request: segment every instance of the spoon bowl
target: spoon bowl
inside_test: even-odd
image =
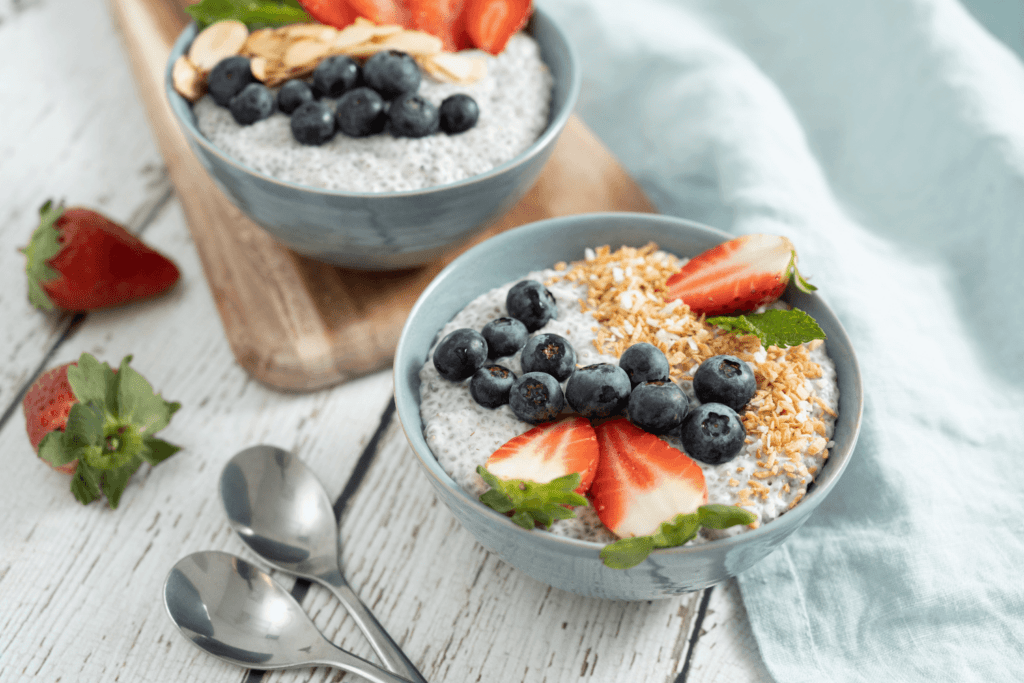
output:
[[[338,528],[331,500],[315,475],[303,462],[288,451],[268,445],[257,445],[241,451],[226,464],[220,479],[221,498],[230,524],[250,549],[273,567],[324,585],[341,601],[386,668],[417,683],[427,682],[348,585],[340,568]]]
[[[292,596],[262,570],[240,558],[218,551],[206,551],[192,554],[178,561],[170,571],[164,585],[164,602],[168,614],[179,630],[192,644],[224,661],[247,668],[274,669],[328,665],[359,675],[373,683],[408,683],[407,681],[331,644],[316,627]]]

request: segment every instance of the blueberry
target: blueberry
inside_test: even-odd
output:
[[[489,358],[498,358],[512,355],[524,346],[528,340],[529,334],[524,324],[518,320],[508,317],[501,317],[486,324],[481,331],[488,345]]]
[[[509,392],[517,377],[511,370],[500,365],[492,364],[483,366],[474,373],[470,381],[470,392],[474,400],[483,407],[494,409],[509,402]]]
[[[533,372],[524,374],[513,382],[509,392],[509,404],[516,416],[525,421],[535,424],[554,420],[562,410],[565,400],[561,387],[555,378],[545,373]]]
[[[387,115],[384,101],[376,91],[366,87],[358,87],[344,94],[337,102],[336,117],[339,130],[346,135],[353,137],[364,137],[382,132],[387,121]]]
[[[575,370],[577,356],[575,351],[567,339],[557,334],[546,333],[536,335],[529,339],[523,347],[521,357],[523,372],[541,372],[551,375],[560,382],[566,380]]]
[[[653,434],[666,434],[679,428],[688,411],[688,400],[682,390],[674,383],[670,381],[655,380],[641,383],[633,388],[628,400],[627,410],[630,421],[638,427]]]
[[[645,382],[654,381],[669,382],[669,363],[663,352],[656,347],[649,343],[641,342],[628,347],[622,354],[619,360],[619,365],[627,374],[633,387]]]
[[[628,375],[619,366],[609,363],[601,363],[577,369],[569,379],[566,385],[566,400],[574,411],[584,417],[606,417],[620,412],[626,406],[630,393],[630,384]]]
[[[355,61],[346,55],[335,55],[326,58],[319,63],[313,72],[313,86],[319,96],[323,97],[336,98],[354,87],[359,79],[359,68]]]
[[[462,133],[475,126],[479,117],[479,106],[473,98],[466,94],[458,93],[444,99],[439,108],[441,130],[450,135]]]
[[[736,411],[741,410],[756,392],[756,380],[750,367],[747,363],[733,356],[719,355],[707,359],[699,366],[693,377],[693,386],[696,396],[702,403],[715,402],[724,404]]]
[[[729,461],[737,455],[744,443],[746,435],[745,429],[736,412],[728,406],[718,403],[706,403],[697,407],[684,418],[681,431],[681,440],[685,451],[690,457],[712,465],[720,464]]]
[[[310,101],[298,107],[291,116],[290,125],[293,136],[300,143],[306,145],[320,145],[332,138],[335,132],[335,124],[334,115],[326,104],[318,101]]]
[[[271,115],[276,107],[274,96],[268,88],[261,83],[250,83],[229,101],[229,108],[236,122],[242,125],[250,125]]]
[[[293,79],[284,83],[278,92],[277,100],[280,111],[285,114],[290,115],[301,105],[314,99],[312,91],[309,85],[304,81],[297,79]]]
[[[439,123],[439,115],[436,107],[419,95],[412,93],[407,93],[397,97],[389,106],[388,111],[389,131],[396,137],[404,137],[417,138],[426,136],[437,132]]]
[[[363,77],[366,84],[377,92],[386,100],[391,100],[404,93],[414,93],[418,90],[421,80],[421,73],[413,57],[403,52],[392,50],[377,52],[367,60],[363,67]]]
[[[207,80],[207,87],[215,102],[220,106],[227,107],[234,96],[241,92],[244,87],[257,81],[251,71],[249,58],[234,56],[221,60],[211,71]]]
[[[433,357],[433,363],[441,376],[451,381],[461,381],[473,375],[485,363],[487,356],[487,346],[486,342],[480,333],[468,328],[462,328],[454,331],[444,337],[435,350]]]
[[[515,284],[509,291],[506,298],[506,308],[509,316],[522,321],[530,333],[542,327],[550,320],[557,318],[557,310],[554,296],[540,282],[533,280],[525,280]]]

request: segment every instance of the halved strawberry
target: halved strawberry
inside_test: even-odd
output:
[[[763,305],[776,301],[783,293],[791,277],[801,291],[810,292],[816,289],[801,276],[796,267],[797,255],[791,241],[782,236],[755,234],[740,237],[721,244],[696,256],[668,279],[666,301],[681,299],[696,314],[711,316],[750,312]]]
[[[467,0],[463,14],[467,33],[475,46],[495,55],[503,51],[510,37],[525,25],[532,11],[532,0]]]
[[[352,23],[358,14],[346,0],[299,0],[299,4],[317,21],[340,29],[345,27]]]
[[[346,0],[356,15],[361,16],[378,24],[397,24],[408,28],[412,27],[411,17],[406,0]]]
[[[445,50],[456,51],[472,47],[472,43],[466,30],[463,12],[466,0],[407,0],[411,16],[412,27],[426,32],[441,38]]]
[[[596,431],[600,452],[598,468],[588,495],[601,522],[620,538],[655,535],[662,523],[672,521],[677,515],[694,513],[708,498],[704,475],[699,465],[685,454],[657,437],[637,427],[623,417],[598,424]]]
[[[542,424],[508,441],[489,457],[485,466],[489,472],[503,480],[521,480],[544,483],[572,473],[580,473],[581,481],[575,492],[583,494],[589,489],[598,466],[599,451],[595,430],[586,418],[570,417],[559,421]]]

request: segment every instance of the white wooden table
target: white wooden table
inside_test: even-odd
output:
[[[0,498],[0,681],[226,681],[357,680],[330,669],[251,673],[220,662],[186,643],[167,618],[160,598],[163,581],[174,561],[193,551],[216,548],[253,559],[227,525],[215,488],[223,463],[242,447],[265,442],[291,449],[316,471],[332,496],[347,496],[341,526],[343,564],[350,583],[431,682],[686,681],[690,683],[772,681],[758,655],[735,582],[688,596],[650,603],[623,603],[582,598],[547,587],[485,552],[436,499],[416,464],[393,414],[391,373],[384,372],[313,394],[282,394],[252,381],[233,359],[181,213],[145,119],[120,43],[103,0],[0,0],[0,322],[0,457],[6,485]],[[75,359],[85,350],[115,365],[126,353],[163,395],[184,405],[161,436],[185,449],[155,469],[143,465],[114,512],[99,503],[81,507],[68,492],[68,479],[36,459],[25,434],[20,399],[41,370]],[[180,264],[183,279],[170,295],[125,309],[84,315],[45,315],[28,306],[20,247],[27,243],[40,204],[49,196],[100,210],[127,225]],[[332,641],[368,659],[374,656],[336,601],[323,588],[298,586],[305,608]],[[277,573],[287,588],[294,581]]]

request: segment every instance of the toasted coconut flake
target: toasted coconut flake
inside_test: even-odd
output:
[[[202,73],[207,73],[223,59],[239,54],[249,35],[247,27],[242,22],[231,20],[223,20],[211,24],[197,35],[190,46],[187,57]]]

